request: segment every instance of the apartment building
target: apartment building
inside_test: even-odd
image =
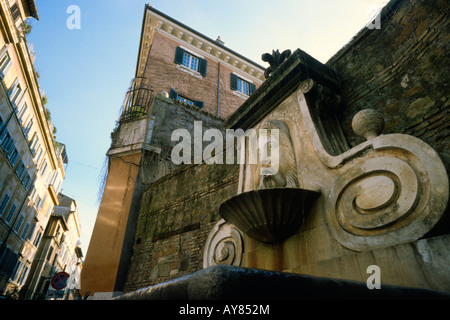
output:
[[[34,54],[30,51],[31,45],[27,42],[26,35],[29,30],[28,19],[39,19],[35,0],[0,0],[0,154],[0,294],[14,294],[18,292],[27,279],[31,266],[54,207],[59,204],[58,196],[65,176],[65,167],[68,161],[65,145],[57,142],[53,135],[53,126],[49,113],[45,107],[34,67]]]
[[[265,81],[264,74],[265,68],[227,47],[220,37],[214,40],[178,21],[147,4],[145,9],[136,72],[136,77],[143,77],[148,80],[156,93],[166,91],[172,99],[177,99],[189,105],[195,106],[222,118],[227,118]]]
[[[33,299],[64,299],[71,300],[79,297],[80,279],[80,275],[82,267],[82,260],[83,254],[80,246],[81,228],[78,207],[75,200],[61,193],[58,195],[59,205],[54,207],[42,240],[37,253],[31,267],[30,274],[22,290],[22,297],[28,300]],[[70,275],[65,288],[58,290],[52,288],[51,283],[52,277],[59,272],[65,272]]]

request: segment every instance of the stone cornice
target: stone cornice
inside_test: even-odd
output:
[[[261,87],[250,96],[239,108],[239,109],[228,118],[225,124],[226,127],[235,129],[239,128],[243,129],[247,129],[251,128],[260,121],[279,105],[282,101],[296,90],[302,81],[311,78],[319,84],[337,91],[340,89],[338,78],[336,73],[330,68],[324,65],[300,49],[297,49],[279,68],[275,70],[269,78],[263,83]]]
[[[215,41],[149,6],[146,6],[143,23],[136,75],[140,75],[143,71],[147,57],[146,54],[150,48],[153,36],[153,32],[159,32],[176,41],[180,41],[183,45],[202,54],[215,61],[227,64],[230,69],[253,79],[259,83],[264,82],[264,72],[265,68],[245,57],[224,46],[222,43]]]

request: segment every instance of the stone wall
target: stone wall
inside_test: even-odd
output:
[[[224,132],[223,124],[223,120],[213,115],[202,109],[184,104],[165,97],[161,95],[156,95],[151,114],[153,122],[150,144],[159,149],[159,155],[148,155],[143,162],[153,162],[150,169],[145,171],[141,172],[144,183],[147,185],[157,180],[170,172],[177,169],[178,165],[174,164],[171,158],[172,148],[180,142],[178,141],[171,141],[172,133],[178,129],[186,129],[191,133],[192,143],[192,151],[194,147],[193,141],[194,121],[201,121],[203,131],[213,128],[218,129]],[[210,144],[207,141],[205,145]],[[192,157],[192,164],[194,159]]]
[[[194,121],[201,122],[203,131],[214,128],[224,133],[223,120],[203,110],[157,95],[152,110],[153,125],[150,145],[160,150],[158,154],[150,153],[144,156],[140,178],[144,190],[140,202],[136,207],[137,212],[131,213],[137,217],[131,253],[128,262],[129,268],[125,291],[133,290],[146,286],[159,283],[197,270],[202,268],[202,250],[210,231],[219,219],[218,209],[221,203],[236,193],[238,177],[238,165],[216,165],[194,164],[194,158],[189,165],[175,165],[171,158],[172,148],[180,142],[170,140],[175,129],[185,129],[191,134],[192,152],[194,148]],[[203,148],[212,142],[203,141]]]
[[[218,210],[221,203],[236,194],[237,188],[239,165],[209,165],[197,165],[183,166],[154,183],[144,192],[140,214],[139,215],[132,258],[125,291],[127,292],[166,281],[201,269],[203,250],[208,234],[214,225],[220,218]]]
[[[449,16],[449,2],[444,0],[429,1],[425,0],[417,0],[403,1],[393,0],[386,7],[381,17],[380,29],[371,29],[365,28],[346,46],[326,63],[340,75],[345,107],[341,116],[342,127],[350,145],[355,146],[363,141],[352,132],[351,123],[353,117],[360,109],[373,108],[382,112],[386,121],[385,133],[403,133],[415,136],[425,141],[442,154],[449,152],[450,143],[448,138],[450,133],[449,72],[450,59],[448,53],[450,49]]]

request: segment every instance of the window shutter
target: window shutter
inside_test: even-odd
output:
[[[195,101],[194,103],[196,107],[203,109],[204,107],[204,102],[202,101]]]
[[[232,72],[231,77],[231,89],[233,90],[237,90],[237,83],[238,77],[234,74]]]
[[[19,82],[19,78],[17,78],[8,90],[8,95],[11,99],[11,97],[13,93],[16,89],[18,86]]]
[[[256,85],[252,83],[249,83],[249,94],[252,94],[255,90],[256,92]]]
[[[170,88],[170,93],[169,98],[172,99],[178,99],[178,94],[175,90],[171,89]]]
[[[202,76],[206,76],[207,64],[207,60],[199,58],[199,72]]]
[[[13,64],[8,52],[6,51],[5,53],[1,55],[1,59],[3,60],[3,56],[5,55],[5,59],[6,59],[0,67],[0,77],[3,79],[11,68]]]
[[[0,272],[5,273],[7,263],[11,253],[11,251],[7,246],[2,253],[1,251],[0,254],[1,252],[0,268]]]
[[[2,144],[5,137],[8,132],[6,127],[6,123],[3,128],[3,125],[0,126],[1,130],[0,131],[0,144]]]
[[[180,47],[177,47],[176,50],[175,57],[175,61],[173,61],[177,64],[182,64],[183,60],[183,58],[185,50]]]

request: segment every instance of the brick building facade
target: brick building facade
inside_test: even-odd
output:
[[[225,119],[234,112],[261,84],[264,80],[264,68],[256,63],[226,47],[220,39],[213,40],[148,5],[145,10],[136,74],[137,77],[144,77],[150,80],[152,86],[156,93],[167,91],[171,97],[204,109],[208,112]]]

